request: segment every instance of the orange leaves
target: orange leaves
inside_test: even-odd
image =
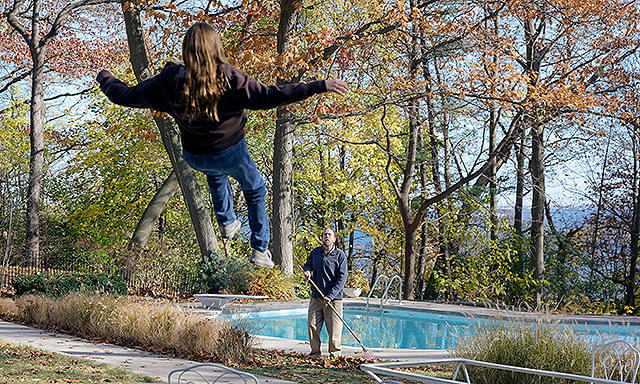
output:
[[[327,357],[315,358],[308,358],[303,354],[292,352],[287,352],[283,350],[256,350],[253,357],[253,364],[258,367],[273,367],[280,368],[286,366],[294,366],[298,365],[314,367],[333,368],[337,369],[357,371],[362,363],[367,362],[363,359],[349,356],[343,356],[332,358]]]

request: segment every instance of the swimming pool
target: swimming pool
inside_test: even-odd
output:
[[[345,320],[368,348],[421,349],[433,349],[442,350],[452,348],[458,338],[473,333],[474,327],[487,320],[486,318],[475,318],[448,312],[428,311],[415,311],[398,308],[386,308],[382,312],[376,308],[366,311],[362,308],[351,308],[345,306],[344,314]],[[221,317],[240,321],[252,334],[304,341],[308,341],[307,324],[307,307],[283,310],[225,314]],[[605,335],[614,335],[618,338],[624,338],[629,341],[640,341],[636,335],[640,335],[640,324],[633,325],[620,323],[616,324],[604,322],[574,322],[565,324],[573,328],[575,332],[590,338]],[[359,346],[345,327],[342,336],[342,345]],[[329,340],[324,326],[321,335],[323,344]]]

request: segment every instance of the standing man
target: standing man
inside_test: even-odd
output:
[[[335,247],[336,237],[335,232],[327,227],[322,234],[322,245],[312,250],[303,268],[305,277],[312,280],[317,285],[321,292],[312,287],[312,295],[309,306],[308,315],[308,329],[311,348],[310,357],[319,357],[321,353],[320,349],[321,345],[320,334],[324,321],[326,325],[329,337],[329,353],[331,357],[341,356],[341,345],[342,323],[340,319],[329,306],[333,306],[339,314],[343,317],[343,307],[342,303],[343,289],[347,279],[347,261],[345,253],[341,250]]]

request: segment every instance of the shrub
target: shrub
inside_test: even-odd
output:
[[[590,375],[591,363],[591,357],[590,346],[587,341],[574,334],[570,328],[545,320],[540,320],[536,323],[513,322],[504,322],[496,320],[484,322],[475,328],[475,334],[471,336],[460,337],[459,342],[453,353],[459,357],[507,365],[584,375]],[[559,382],[551,378],[484,368],[468,366],[470,376],[475,384],[528,384],[539,383],[546,384]]]
[[[352,288],[358,288],[362,289],[362,294],[366,294],[370,291],[369,283],[367,279],[363,270],[353,270],[349,271],[346,282],[345,287]]]
[[[48,292],[48,282],[46,278],[43,274],[33,274],[31,275],[19,275],[13,280],[12,285],[17,295],[30,294],[40,294]]]
[[[0,317],[11,318],[15,316],[17,309],[17,308],[13,299],[7,298],[0,298]]]
[[[254,269],[249,276],[249,295],[268,296],[272,299],[279,300],[291,300],[295,298],[294,291],[294,285],[291,277],[285,275],[280,271],[280,267],[278,265],[272,269],[260,268]]]
[[[226,365],[234,365],[240,363],[247,363],[252,351],[252,344],[253,340],[251,335],[240,325],[235,325],[227,324],[221,330],[215,342],[216,359]]]
[[[116,275],[103,273],[79,273],[73,272],[52,275],[43,274],[21,275],[17,276],[12,283],[17,295],[32,294],[41,294],[58,297],[63,296],[72,292],[101,293],[127,295],[127,288],[123,279],[120,275]]]
[[[239,258],[232,254],[225,256],[222,251],[213,251],[209,256],[205,257],[201,265],[201,270],[200,274],[202,287],[209,293],[218,293],[222,291],[227,291],[235,293],[244,293],[248,291],[249,287],[248,279],[250,271],[254,268],[244,259]]]

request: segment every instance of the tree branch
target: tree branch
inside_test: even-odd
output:
[[[442,192],[428,199],[423,200],[415,216],[415,220],[421,221],[424,214],[429,206],[442,200],[469,182],[485,172],[489,167],[493,159],[497,159],[497,162],[502,161],[503,156],[508,156],[509,151],[505,151],[505,148],[510,148],[513,144],[513,142],[522,130],[523,124],[514,123],[507,134],[492,153],[490,153],[488,158],[482,167],[472,172],[455,183]]]
[[[81,0],[74,3],[71,3],[66,6],[57,14],[55,19],[52,24],[49,32],[41,39],[40,43],[40,47],[42,47],[49,43],[58,33],[63,24],[67,21],[67,19],[72,12],[78,8],[86,6],[96,5],[116,2],[116,0]]]
[[[0,88],[0,94],[4,93],[7,90],[12,86],[18,82],[24,79],[29,76],[32,72],[32,69],[29,69],[29,70],[23,73],[22,73],[10,80]],[[1,79],[0,78],[0,82],[12,76],[8,75]]]
[[[418,66],[424,62],[435,52],[446,46],[459,41],[464,38],[479,26],[482,26],[484,22],[491,19],[496,16],[506,3],[503,3],[502,5],[488,14],[477,23],[468,29],[467,32],[453,38],[444,41],[432,46],[423,53],[421,57],[417,58],[411,65],[410,70],[416,70]]]
[[[23,38],[28,45],[31,46],[31,40],[28,32],[25,26],[18,21],[17,14],[20,8],[25,2],[27,0],[15,0],[12,6],[9,11],[5,13],[8,22]]]
[[[390,172],[390,166],[392,158],[391,159],[390,140],[390,133],[384,121],[386,114],[386,107],[387,106],[383,107],[383,112],[381,118],[381,123],[383,128],[386,132],[386,147],[387,145],[386,151],[388,156],[387,158],[387,162],[385,166],[385,170],[387,178],[392,186],[397,199],[401,202],[401,197],[400,192],[393,179]]]

